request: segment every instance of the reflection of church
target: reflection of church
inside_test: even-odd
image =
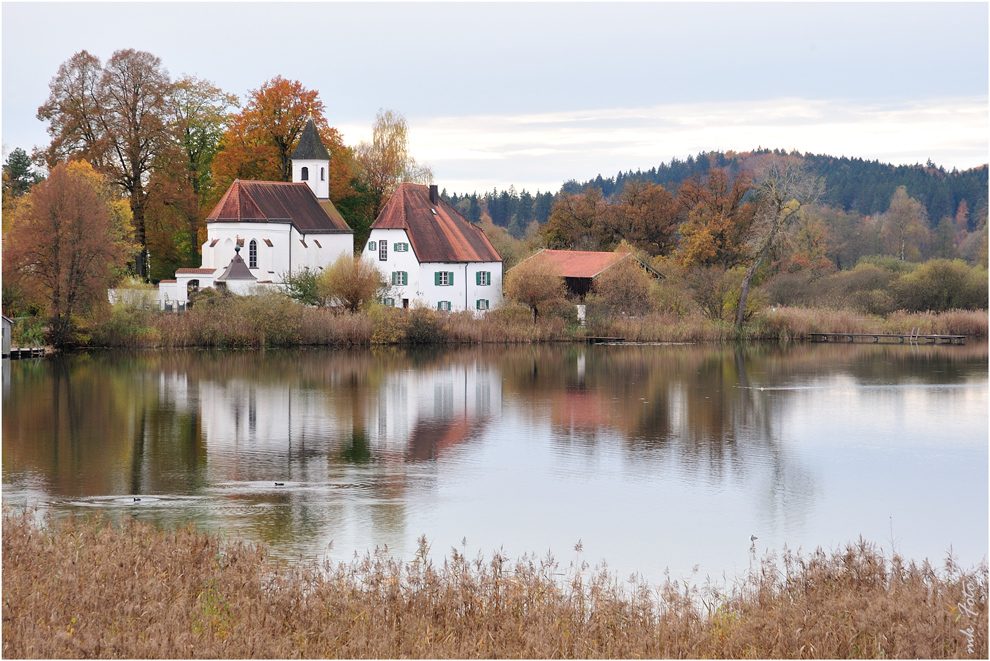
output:
[[[187,303],[189,292],[206,287],[224,287],[236,293],[245,294],[260,286],[280,284],[284,276],[306,268],[322,269],[344,254],[353,254],[353,232],[330,200],[328,175],[330,156],[320,138],[313,120],[309,120],[292,155],[293,182],[243,181],[236,179],[206,219],[207,240],[202,247],[202,266],[198,268],[179,268],[174,279],[159,282],[159,302],[163,309],[183,308]]]
[[[501,372],[487,364],[471,363],[446,363],[430,369],[390,371],[374,389],[350,386],[350,373],[332,379],[323,387],[282,379],[257,379],[255,375],[214,380],[206,377],[195,381],[186,374],[175,374],[162,382],[163,397],[173,402],[176,409],[197,409],[208,454],[227,466],[243,452],[262,458],[285,457],[292,465],[313,463],[314,477],[326,469],[326,456],[337,454],[356,437],[365,438],[371,455],[410,460],[435,459],[449,449],[476,438],[485,424],[501,412]],[[253,463],[253,468],[228,479],[267,480],[270,474],[249,474],[264,467]],[[362,362],[359,371],[365,373],[370,365]],[[333,357],[327,366],[333,371]]]

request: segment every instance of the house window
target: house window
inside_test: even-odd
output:
[[[395,299],[393,298],[385,298],[383,302],[385,306],[390,307],[395,307]]]
[[[480,299],[476,301],[476,310],[489,310],[489,299]]]
[[[374,241],[370,241],[368,244],[368,249],[369,251],[373,251],[377,250],[377,243]]]
[[[451,301],[439,301],[437,309],[440,310],[451,311]]]
[[[325,181],[325,168],[320,167],[320,181]]]
[[[435,285],[440,286],[452,286],[454,283],[454,272],[435,272]]]
[[[301,170],[301,180],[304,181],[308,181],[309,176],[308,167],[302,167]]]
[[[485,271],[480,271],[476,273],[476,284],[479,286],[486,286],[491,285],[491,272]]]
[[[408,284],[408,273],[403,271],[392,272],[392,284],[394,285],[403,286]]]
[[[249,244],[249,268],[257,268],[257,244],[256,240],[252,239]]]
[[[387,241],[379,241],[379,261],[386,261],[388,253],[387,246]]]
[[[407,252],[409,249],[409,244],[405,242],[396,242],[394,245],[395,252]]]

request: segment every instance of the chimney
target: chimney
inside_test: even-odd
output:
[[[429,187],[430,201],[434,206],[438,205],[439,198],[438,191],[438,186],[431,184]]]

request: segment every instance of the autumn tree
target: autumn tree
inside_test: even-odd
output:
[[[527,305],[533,313],[534,323],[540,312],[554,307],[565,301],[566,289],[564,280],[555,270],[553,265],[549,260],[541,259],[538,254],[513,268],[507,272],[503,284],[503,293],[508,300]]]
[[[614,212],[603,198],[600,190],[590,186],[582,193],[570,193],[562,192],[553,206],[547,223],[541,229],[545,246],[551,249],[560,249],[590,251],[612,250],[620,239],[614,231]]]
[[[748,244],[748,263],[740,285],[740,293],[735,322],[741,327],[745,317],[747,299],[751,282],[757,271],[785,233],[803,206],[817,200],[823,188],[822,179],[808,174],[798,160],[787,158],[774,158],[769,160],[755,179],[755,215],[751,226]]]
[[[129,255],[129,243],[121,228],[119,210],[105,199],[105,192],[94,185],[95,174],[86,163],[69,165],[60,164],[52,170],[48,179],[40,183],[29,193],[30,203],[23,207],[24,214],[5,238],[3,266],[4,279],[16,281],[48,316],[49,342],[58,349],[73,342],[80,318],[107,304],[107,289],[120,277]]]
[[[235,179],[271,181],[292,181],[291,157],[307,122],[311,117],[331,158],[327,175],[330,198],[350,223],[356,214],[366,214],[354,184],[358,169],[352,151],[345,146],[339,131],[329,125],[323,114],[324,106],[316,90],[309,90],[297,81],[290,81],[278,76],[251,92],[242,111],[230,117],[221,139],[221,148],[213,160],[211,188],[205,199],[208,205],[215,204]]]
[[[354,313],[371,301],[382,298],[391,287],[373,262],[354,255],[342,255],[319,276],[317,284],[320,299],[324,305],[342,307]]]
[[[921,250],[928,239],[928,215],[923,204],[908,196],[905,186],[899,186],[892,197],[888,209],[881,217],[881,236],[887,254],[896,256],[902,261],[921,261]]]
[[[367,187],[372,198],[372,216],[376,218],[399,183],[406,182],[429,184],[433,182],[433,174],[429,166],[418,164],[408,151],[408,123],[402,114],[392,110],[379,109],[372,130],[372,142],[361,142],[356,150],[362,181]]]
[[[616,232],[625,240],[637,248],[652,256],[669,254],[677,246],[677,231],[680,220],[680,208],[676,199],[665,187],[638,180],[630,180],[625,184],[616,209]]]
[[[167,115],[172,83],[159,58],[147,52],[127,49],[114,52],[104,67],[99,60],[83,50],[63,64],[49,86],[50,94],[45,104],[38,109],[38,118],[49,123],[48,130],[53,142],[39,156],[51,167],[64,160],[81,158],[89,161],[125,193],[130,203],[137,243],[142,247],[135,264],[138,277],[147,278],[147,246],[145,220],[147,200],[146,184],[156,157],[161,157],[173,144]]]
[[[739,264],[744,256],[744,244],[753,219],[754,207],[743,201],[751,186],[749,178],[741,175],[733,180],[722,170],[710,170],[705,181],[697,177],[683,182],[677,193],[683,219],[679,227],[680,241],[675,257],[682,266],[715,266],[725,269]]]

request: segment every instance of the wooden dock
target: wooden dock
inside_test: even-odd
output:
[[[860,333],[808,333],[812,342],[857,342],[927,344],[965,344],[965,335],[946,335],[913,333],[907,334],[882,334]]]
[[[587,337],[587,344],[617,344],[625,342],[625,338],[615,337]]]
[[[44,357],[46,353],[45,347],[11,347],[8,354],[4,354],[2,358],[19,359],[37,357]]]

